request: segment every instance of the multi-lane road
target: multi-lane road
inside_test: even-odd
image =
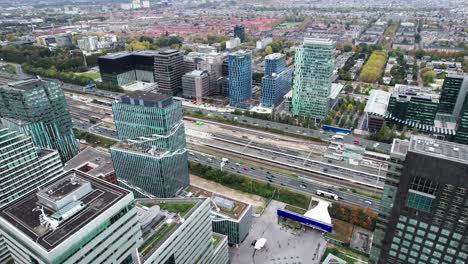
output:
[[[327,192],[331,192],[340,196],[339,201],[345,203],[369,208],[378,212],[380,201],[362,196],[340,191],[340,187],[335,185],[316,181],[306,177],[293,177],[289,176],[262,168],[256,168],[232,162],[228,162],[222,169],[229,172],[239,174],[258,180],[282,186],[301,192],[315,195],[317,190],[322,190]],[[189,151],[189,160],[213,167],[217,168],[221,168],[222,157],[218,157],[195,151]]]

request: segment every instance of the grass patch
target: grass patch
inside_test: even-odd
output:
[[[189,162],[189,172],[202,178],[219,183],[230,188],[244,192],[261,196],[267,199],[273,199],[302,208],[308,208],[311,199],[311,196],[292,191],[286,188],[280,187],[243,176],[212,168],[208,166],[197,163]]]
[[[176,222],[170,224],[164,223],[159,230],[154,233],[146,240],[144,242],[139,248],[139,253],[140,251],[143,256],[145,256],[158,246],[160,242],[164,240],[176,226]]]
[[[342,246],[330,243],[328,243],[327,249],[326,249],[324,254],[322,257],[322,262],[326,257],[327,256],[329,252],[330,253],[352,264],[355,263],[368,263],[369,259],[369,255],[364,253],[358,252],[349,248]],[[361,261],[359,261],[355,260],[357,259]]]
[[[80,140],[84,140],[90,145],[94,147],[98,147],[97,146],[105,148],[109,148],[116,143],[117,143],[117,141],[102,137],[89,132],[77,129],[74,128],[73,130],[76,138]]]
[[[143,206],[150,207],[156,205],[160,206],[160,209],[168,211],[172,213],[179,213],[181,217],[185,217],[190,211],[197,203],[198,202],[184,201],[169,201],[167,202],[158,202],[142,203]]]
[[[83,73],[76,73],[74,74],[90,78],[94,80],[96,80],[100,78],[101,77],[99,73],[95,73],[85,72]]]
[[[221,237],[217,235],[212,235],[212,239],[213,247],[216,248],[220,242],[221,241]]]
[[[371,193],[360,190],[354,189],[350,189],[350,192],[356,194],[370,198],[378,200],[381,200],[382,197],[383,196],[375,193]]]
[[[306,213],[306,209],[301,208],[294,206],[290,205],[286,205],[284,209],[285,209],[298,214],[303,215]]]

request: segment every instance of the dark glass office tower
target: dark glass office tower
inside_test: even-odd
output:
[[[410,141],[394,140],[391,152],[391,161],[386,178],[383,195],[371,251],[370,263],[464,263],[468,262],[468,146],[424,137],[413,136]]]
[[[185,131],[183,121],[182,106],[180,101],[175,101],[169,96],[150,92],[136,91],[121,97],[118,103],[113,104],[113,114],[118,136],[123,141],[111,147],[111,154],[115,171],[120,185],[134,192],[136,197],[157,197],[164,198],[173,197],[189,184],[188,159],[185,147]]]
[[[238,37],[240,39],[241,43],[245,42],[246,37],[245,34],[245,29],[244,25],[236,25],[234,28],[234,37]]]
[[[51,82],[40,79],[29,79],[8,84],[0,87],[0,112],[3,126],[19,131],[32,137],[34,145],[38,147],[57,149],[63,162],[67,161],[79,152],[79,146],[72,130],[72,121],[68,109],[68,105],[62,89],[58,83]]]
[[[155,75],[155,80],[158,84],[158,91],[161,93],[172,96],[182,91],[182,77],[184,73],[184,64],[183,55],[179,51],[170,49],[171,50],[165,50],[159,51],[155,57],[154,67]]]
[[[468,89],[468,81],[464,82],[464,75],[448,75],[444,80],[438,110],[439,113],[449,114],[458,117],[466,94]]]

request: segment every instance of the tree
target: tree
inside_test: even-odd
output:
[[[400,135],[400,139],[405,139],[406,138],[407,130],[407,126],[404,126],[404,127]]]
[[[428,83],[433,83],[434,81],[435,76],[436,76],[434,71],[430,70],[423,72],[421,77],[425,85],[430,84]]]
[[[351,112],[352,111],[354,107],[352,103],[349,103],[346,107],[346,111],[349,112]]]
[[[273,53],[272,47],[271,46],[267,46],[265,49],[265,54],[268,55]]]
[[[348,52],[352,51],[352,45],[350,44],[345,44],[343,50],[344,48],[344,52]]]

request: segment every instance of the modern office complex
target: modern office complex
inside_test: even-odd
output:
[[[229,55],[229,64],[228,68],[229,76],[229,99],[231,107],[242,107],[247,104],[245,102],[251,99],[252,91],[252,55],[250,51],[238,51]]]
[[[0,86],[0,112],[3,126],[19,131],[32,137],[34,145],[39,147],[56,149],[59,153],[63,163],[70,159],[79,152],[79,146],[72,129],[72,121],[68,109],[68,105],[62,89],[59,84],[39,79],[30,79],[14,82],[7,85]]]
[[[463,105],[463,102],[468,92],[468,79],[461,75],[452,75],[448,74],[444,80],[440,98],[440,103],[438,108],[438,112],[440,113],[453,115],[457,117],[460,115],[460,112]]]
[[[227,236],[229,245],[238,245],[242,243],[247,236],[252,225],[252,206],[250,205],[215,194],[211,197],[212,201],[212,223],[213,231]]]
[[[245,29],[244,25],[236,25],[234,28],[234,38],[239,38],[241,43],[244,43],[246,39],[245,30]]]
[[[172,199],[137,199],[137,205],[140,221],[144,235],[144,239],[143,243],[139,248],[139,254],[141,263],[170,263],[174,264],[189,263],[224,264],[230,263],[229,262],[227,237],[213,232],[211,228],[210,207],[210,198],[174,198]]]
[[[187,73],[182,77],[183,97],[188,98],[194,98],[198,104],[201,104],[203,98],[209,96],[211,91],[210,88],[210,77],[207,71],[198,70],[194,70],[194,71]]]
[[[321,39],[305,38],[302,47],[297,49],[295,57],[295,67],[294,82],[292,102],[292,111],[294,115],[300,115],[309,116],[316,119],[323,120],[327,115],[330,109],[329,97],[331,93],[332,80],[332,76],[335,65],[334,59],[335,55],[335,42],[328,39]]]
[[[137,252],[137,248],[141,243],[142,235],[132,193],[122,188],[77,171],[70,171],[61,177],[45,185],[41,189],[37,189],[1,208],[0,213],[0,231],[6,243],[15,263],[38,263],[42,264],[65,263],[137,263],[138,259],[133,257]]]
[[[0,194],[0,206],[20,197],[46,183],[56,178],[63,173],[62,164],[58,152],[50,149],[34,148],[33,143],[31,138],[27,136],[5,128],[0,129]],[[0,262],[5,263],[10,256],[3,239],[0,235]]]
[[[291,87],[292,75],[292,69],[286,67],[285,55],[279,53],[275,53],[269,55],[265,57],[265,74],[262,81],[261,106],[266,107],[271,107],[278,106],[281,102],[285,94],[290,91]]]
[[[183,55],[179,51],[170,49],[171,50],[165,50],[159,51],[155,57],[154,66],[155,80],[158,84],[158,91],[164,94],[170,95],[174,95],[182,91],[182,77],[184,73],[184,66]]]
[[[411,123],[430,126],[434,126],[434,120],[436,116],[439,105],[439,96],[423,88],[415,86],[400,85],[396,85],[390,98],[388,105],[389,118],[397,122],[401,119],[401,123]]]
[[[419,136],[413,136],[410,141],[394,140],[391,152],[391,161],[385,181],[385,185],[371,251],[370,263],[466,263],[468,259],[467,229],[468,225],[468,146]]]
[[[98,64],[103,82],[109,82],[121,86],[129,84],[136,81],[149,82],[158,82],[158,91],[169,95],[173,95],[182,90],[182,84],[181,80],[184,73],[184,67],[183,56],[178,50],[148,51],[121,52],[98,57]]]
[[[389,102],[391,94],[388,92],[382,90],[378,90],[374,89],[375,90],[371,90],[366,106],[364,110],[365,116],[365,128],[372,132],[376,132],[380,130],[385,123],[385,117]]]
[[[213,49],[198,47],[196,52],[191,52],[185,56],[185,72],[189,72],[193,70],[200,70],[207,71],[209,76],[210,84],[210,95],[223,95],[219,90],[219,83],[223,76],[223,65],[225,57],[223,54],[211,51]],[[226,73],[227,76],[227,70]]]
[[[113,104],[114,121],[117,129],[118,138],[123,141],[111,147],[111,154],[115,171],[120,185],[133,190],[136,197],[173,197],[189,184],[187,153],[185,147],[185,133],[183,121],[182,106],[180,101],[175,101],[169,96],[149,92],[135,91],[121,97],[118,103]]]
[[[121,86],[129,84],[136,81],[151,82],[155,82],[155,56],[159,53],[156,51],[143,51],[129,52],[125,51],[125,52],[114,53],[99,57],[98,62],[102,81],[105,82]]]

